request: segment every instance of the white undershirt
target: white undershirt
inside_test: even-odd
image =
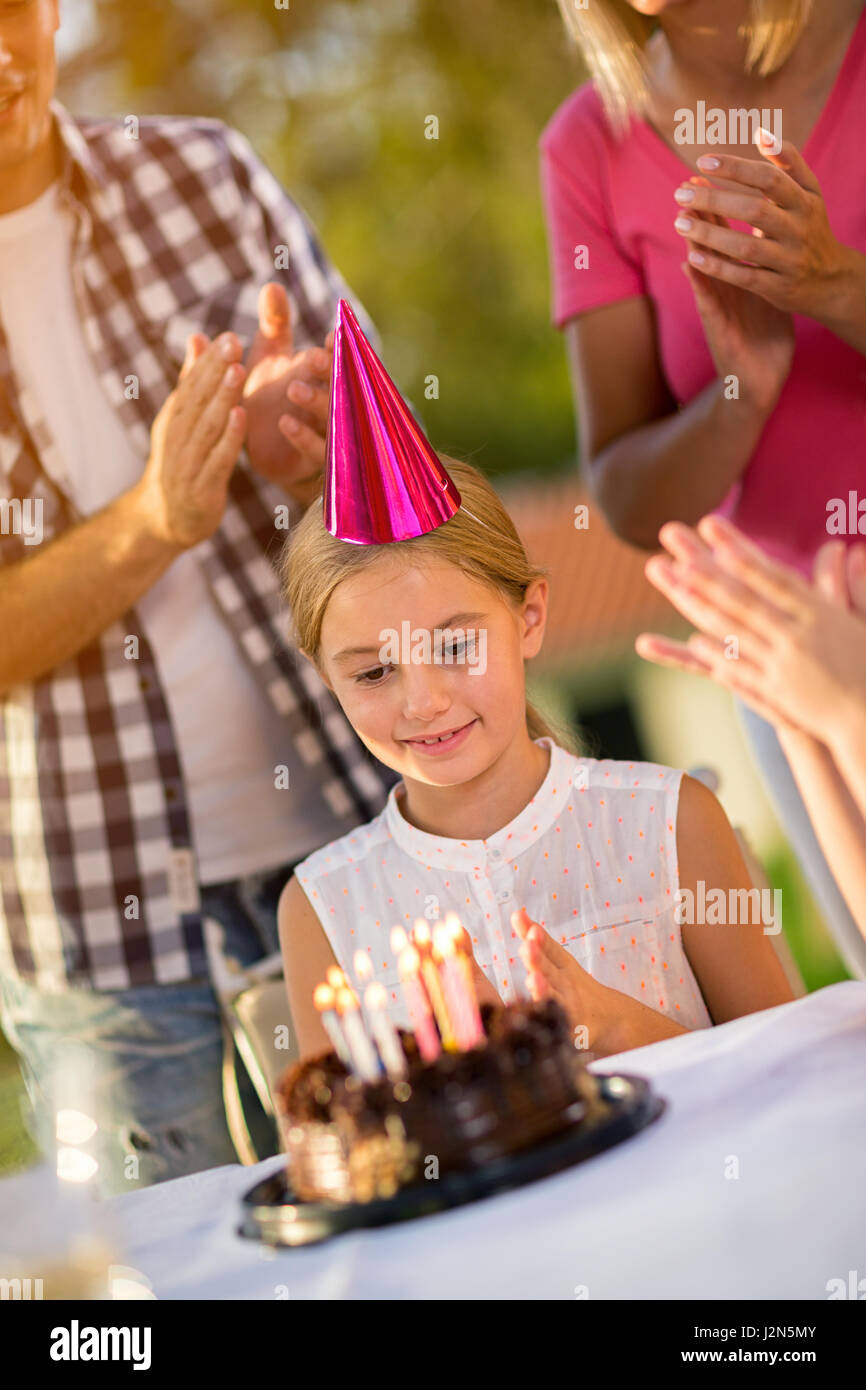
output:
[[[201,883],[214,882],[272,868],[303,856],[339,832],[315,788],[315,775],[296,756],[285,724],[258,683],[219,612],[192,549],[179,557],[135,606],[155,657],[173,723],[184,775]],[[82,516],[101,509],[140,478],[145,461],[135,452],[92,364],[77,310],[71,272],[74,217],[57,198],[57,182],[30,205],[0,216],[0,313],[21,390],[29,390],[46,421],[56,445],[51,467],[56,481],[69,493]],[[275,787],[275,767],[289,766],[289,789]]]

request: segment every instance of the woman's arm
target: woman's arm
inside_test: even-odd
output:
[[[736,915],[749,918],[726,925],[696,922],[682,925],[682,937],[686,955],[698,981],[713,1022],[717,1024],[789,1001],[794,997],[783,967],[753,905],[755,894],[744,896],[754,889],[735,836],[723,810],[712,791],[686,775],[681,784],[677,821],[677,846],[680,887],[693,893],[692,901],[706,901],[713,889],[722,889],[726,903],[736,907]],[[705,893],[698,891],[702,881]]]
[[[338,963],[317,915],[294,874],[281,893],[278,909],[278,927],[290,1010],[298,1041],[301,1058],[329,1049],[331,1045],[313,1003],[313,993],[316,985],[324,980],[328,967]]]
[[[828,865],[859,928],[866,939],[866,797],[863,812],[853,799],[841,769],[851,778],[852,772],[851,762],[846,760],[837,765],[827,748],[809,735],[798,730],[783,728],[776,731],[805,806],[811,809],[810,819]],[[866,761],[861,768],[861,785],[866,793]]]
[[[860,711],[859,718],[852,712],[847,719],[840,719],[836,733],[830,742],[830,749],[837,767],[842,771],[847,785],[850,789],[861,815],[866,819],[866,709]]]
[[[649,299],[635,297],[577,316],[565,329],[580,433],[580,450],[591,492],[616,535],[647,550],[657,548],[659,526],[671,519],[693,522],[718,505],[747,466],[789,370],[788,329],[756,300],[748,308],[768,324],[741,324],[736,313],[714,311],[711,291],[692,282],[706,331],[714,337],[718,377],[679,411],[663,378],[658,356],[656,323]],[[739,398],[726,399],[724,379],[731,374],[738,378]]]

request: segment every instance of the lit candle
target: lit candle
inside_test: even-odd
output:
[[[449,1016],[438,968],[432,953],[432,935],[429,925],[422,919],[417,919],[412,930],[412,941],[420,960],[420,973],[430,1001],[445,1051],[458,1051],[458,1045],[452,1022]]]
[[[353,1070],[352,1059],[335,1006],[335,994],[333,989],[328,983],[320,983],[314,991],[313,998],[314,1006],[319,1013],[324,1028],[338,1057],[347,1069]]]
[[[359,949],[355,952],[353,960],[354,971],[356,979],[360,985],[364,985],[372,979],[373,975],[373,965],[368,953]]]
[[[349,987],[337,991],[336,1000],[337,1008],[346,1041],[351,1055],[353,1068],[365,1081],[377,1081],[381,1074],[379,1058],[362,1021],[358,997]]]
[[[326,981],[335,992],[342,988],[348,987],[348,980],[346,974],[340,967],[335,964],[328,967],[326,971]]]
[[[477,999],[477,993],[472,969],[474,958],[470,934],[464,927],[456,913],[450,911],[446,916],[444,924],[454,943],[457,954],[457,965],[463,977],[466,1006],[470,1020],[468,1034],[472,1039],[467,1046],[473,1046],[484,1040],[485,1035]]]
[[[454,1027],[458,1045],[463,1051],[473,1047],[480,1039],[476,1021],[477,1009],[471,978],[467,981],[452,933],[442,922],[435,926],[433,934],[433,946],[434,960],[438,964],[449,1015]],[[477,1020],[480,1025],[480,1015]]]
[[[359,949],[354,953],[353,964],[354,972],[359,994],[363,991],[365,985],[372,981],[374,972],[373,965],[368,953]],[[366,996],[364,996],[363,1021],[375,1040],[376,1036],[366,1004]]]
[[[420,977],[420,960],[417,950],[412,946],[407,946],[401,954],[398,963],[403,991],[420,1054],[425,1061],[434,1061],[442,1049],[426,992]]]
[[[408,944],[408,938],[404,929],[400,925],[396,925],[391,929],[390,936],[390,940],[391,950],[394,958],[398,960],[401,954]]]
[[[389,1078],[398,1079],[405,1076],[407,1068],[405,1055],[397,1031],[387,1013],[387,995],[384,987],[377,981],[368,985],[364,995],[365,1010],[373,1036]]]

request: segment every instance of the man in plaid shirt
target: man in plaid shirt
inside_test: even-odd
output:
[[[275,902],[296,860],[378,812],[393,778],[363,749],[328,690],[290,644],[275,563],[287,531],[317,489],[323,463],[330,363],[325,343],[340,296],[351,297],[302,213],[238,132],[218,121],[183,117],[75,118],[54,98],[56,0],[0,10],[0,1023],[20,1057],[42,1137],[60,1069],[90,1066],[103,1142],[101,1184],[107,1192],[234,1160],[222,1110],[220,1014],[207,976],[203,918],[220,921],[229,953],[247,963],[277,948]]]

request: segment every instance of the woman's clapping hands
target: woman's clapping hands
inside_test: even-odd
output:
[[[847,586],[853,603],[862,603],[862,612],[852,611],[831,594],[826,581],[832,568],[846,563],[841,545],[831,542],[818,553],[815,585],[765,555],[728,521],[713,516],[702,519],[696,530],[673,522],[662,528],[659,536],[670,557],[653,556],[646,564],[647,577],[699,631],[682,644],[655,634],[642,634],[635,645],[639,654],[650,660],[711,676],[778,727],[801,729],[832,748],[839,733],[866,719],[866,545],[853,545],[847,556]]]

